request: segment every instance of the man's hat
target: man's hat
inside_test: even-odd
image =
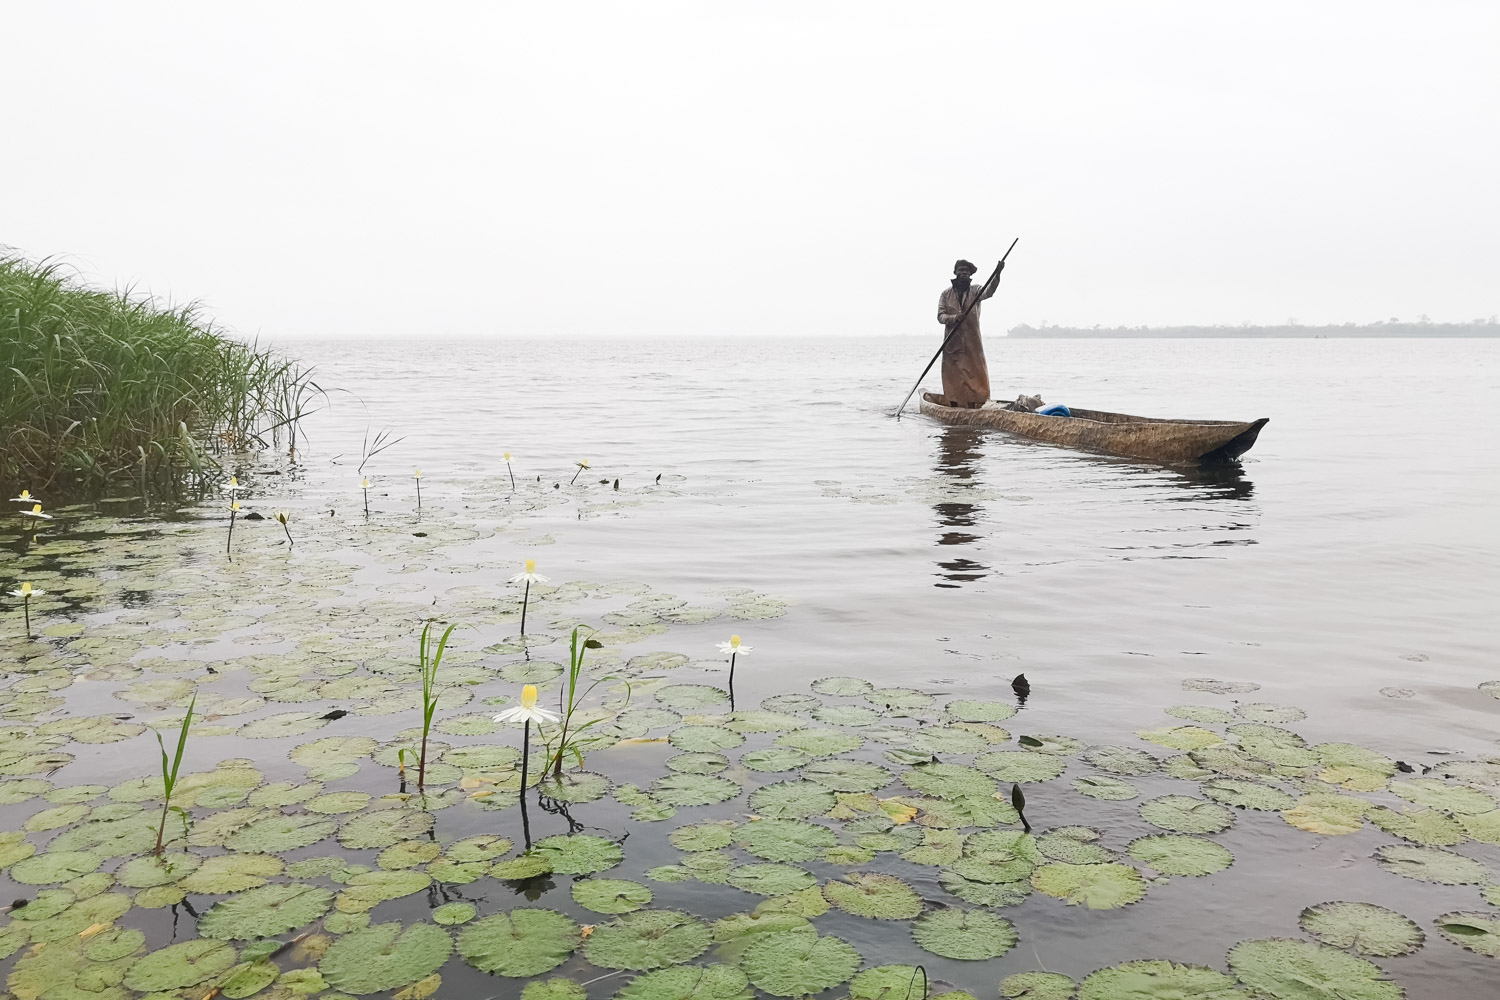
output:
[[[972,263],[966,260],[960,259],[954,264],[954,272],[956,276],[962,268],[967,268],[970,273],[977,273],[977,267]]]

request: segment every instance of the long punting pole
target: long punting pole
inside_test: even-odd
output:
[[[969,313],[980,300],[977,294],[973,301],[965,308],[958,321],[946,334],[944,340],[917,380],[912,389],[892,415],[899,419],[905,407],[935,363],[942,354],[948,341],[961,326]],[[981,287],[981,291],[997,278],[1003,264],[1018,241],[1018,236],[1012,243],[990,277]]]

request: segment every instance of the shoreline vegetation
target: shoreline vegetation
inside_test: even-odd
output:
[[[221,455],[284,447],[295,458],[299,421],[322,391],[295,361],[232,336],[202,317],[195,304],[175,307],[129,291],[105,291],[84,287],[65,264],[0,251],[0,486],[23,485],[34,491],[100,487],[116,480],[131,480],[145,489],[202,486],[222,475]]]
[[[1368,324],[1345,323],[1336,325],[1306,326],[1291,322],[1279,325],[1238,325],[1147,327],[1104,327],[1097,325],[1087,328],[1043,325],[1037,328],[1024,323],[1008,330],[1010,338],[1093,338],[1114,339],[1137,338],[1415,338],[1468,338],[1500,336],[1500,321],[1492,316],[1463,323],[1438,323],[1422,320],[1407,323],[1396,319]]]

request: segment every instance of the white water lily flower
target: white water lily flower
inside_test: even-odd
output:
[[[237,500],[232,500],[230,505],[227,509],[232,513],[236,513],[240,511],[241,507]]]
[[[37,498],[30,494],[28,489],[23,489],[19,496],[10,499],[15,502],[27,503],[28,504],[35,503]]]
[[[511,460],[511,453],[505,452],[503,455],[503,459],[508,465]]]
[[[360,486],[363,490],[367,490],[371,488],[371,484],[367,477],[362,479]]]
[[[288,511],[283,510],[275,512],[274,516],[276,520],[284,525],[288,524],[289,517],[290,515]]]
[[[537,707],[537,689],[535,685],[524,685],[520,705],[496,714],[492,720],[498,723],[523,722],[544,723],[554,723],[560,721],[560,716],[556,713]]]
[[[42,519],[53,519],[53,516],[42,512],[42,507],[40,503],[35,503],[31,511],[20,511],[20,515]]]
[[[525,571],[510,578],[510,583],[547,583],[549,578],[535,572],[535,560],[529,559],[525,561]]]
[[[422,474],[419,468],[414,468],[413,479],[418,479],[422,478]]]
[[[9,592],[11,596],[27,599],[31,597],[43,595],[47,592],[39,588],[34,588],[30,582],[23,582],[19,589]]]
[[[720,652],[726,655],[747,655],[754,647],[742,644],[740,635],[731,635],[730,641],[718,643],[718,648]]]

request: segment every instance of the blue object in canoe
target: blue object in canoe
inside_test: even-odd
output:
[[[1060,404],[1052,404],[1034,411],[1036,414],[1044,416],[1058,416],[1071,417],[1071,413],[1067,406]]]

